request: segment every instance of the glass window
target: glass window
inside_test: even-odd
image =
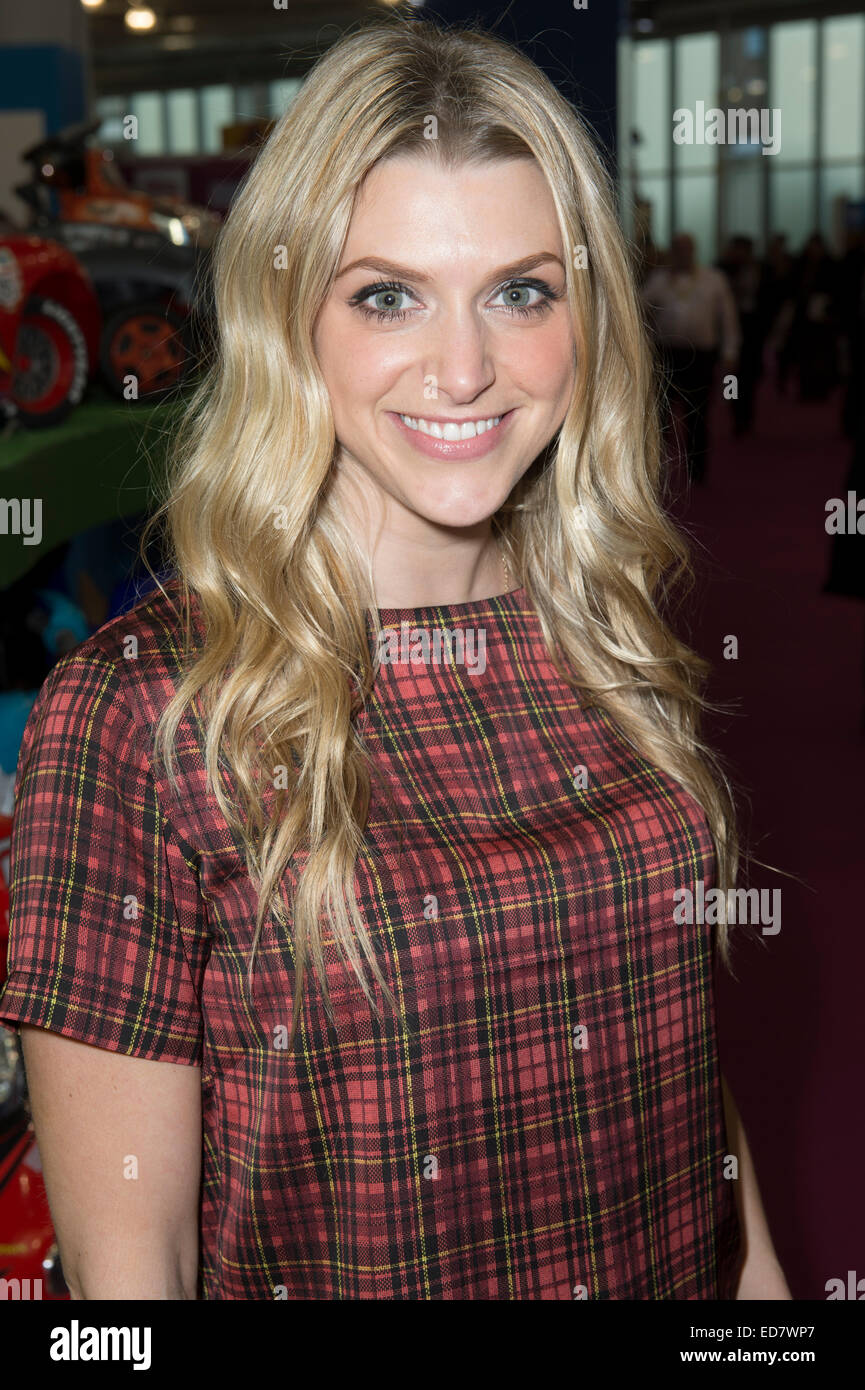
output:
[[[303,83],[303,78],[292,78],[271,82],[269,86],[270,90],[270,115],[278,119],[290,105]]]
[[[770,157],[774,161],[790,162],[814,159],[816,151],[816,21],[775,24],[770,30],[770,106],[781,110],[781,146],[778,154]]]
[[[168,145],[169,152],[177,154],[193,154],[198,152],[199,148],[196,92],[191,89],[178,89],[167,93]]]
[[[127,114],[134,114],[138,120],[138,140],[132,143],[137,155],[163,154],[166,149],[163,96],[158,92],[133,93]]]
[[[821,175],[820,208],[820,228],[839,252],[844,251],[844,201],[857,201],[865,198],[865,173],[861,162],[857,164],[823,167]]]
[[[742,38],[742,46],[744,55],[750,60],[762,60],[765,54],[765,31],[758,27],[751,27],[743,31]]]
[[[699,263],[705,265],[712,265],[717,257],[717,230],[716,221],[718,181],[715,173],[677,174],[675,182],[675,232],[689,232],[695,238]]]
[[[96,114],[101,118],[101,124],[97,133],[96,138],[99,143],[109,145],[124,143],[123,126],[123,116],[127,113],[128,103],[128,98],[116,95],[99,97],[94,104]]]
[[[731,237],[739,234],[752,236],[758,246],[763,243],[764,231],[763,226],[764,172],[759,162],[751,161],[730,162],[725,166],[723,178],[722,227],[722,243]]]
[[[669,169],[672,144],[672,115],[669,104],[670,44],[665,40],[635,42],[633,49],[633,126],[640,137],[634,148],[634,165],[639,172],[656,173]]]
[[[831,159],[842,158],[861,159],[863,155],[863,129],[865,125],[865,95],[863,91],[863,73],[865,69],[865,15],[834,18],[825,21],[823,28],[822,132],[821,139],[823,157]]]
[[[202,88],[200,93],[201,105],[202,147],[206,153],[220,153],[223,147],[222,128],[232,123],[234,118],[234,108],[233,89],[228,85],[215,85]]]
[[[731,109],[757,113],[755,117],[739,118],[733,131],[727,130],[728,141],[720,147],[721,160],[738,160],[760,157],[760,143],[762,128],[760,113],[767,106],[766,33],[762,28],[728,31],[724,36],[719,106],[726,111]]]
[[[671,182],[668,176],[660,177],[641,177],[637,187],[637,197],[648,205],[648,224],[653,244],[666,249],[669,245],[671,235],[669,198]]]
[[[270,118],[270,103],[269,84],[261,82],[251,82],[238,85],[235,92],[236,104],[236,121],[241,122]]]
[[[815,229],[815,172],[814,168],[802,169],[788,169],[773,167],[770,171],[770,233],[787,232],[790,251],[797,255],[805,241]]]
[[[716,107],[718,90],[719,37],[713,32],[678,38],[675,42],[675,74],[674,109],[686,108],[695,119],[694,142],[680,145],[673,144],[676,169],[715,169],[717,165],[719,146],[705,143],[701,138],[705,133],[705,123],[698,120],[697,101],[701,102],[703,111]]]

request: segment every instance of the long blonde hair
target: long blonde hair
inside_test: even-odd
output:
[[[323,953],[323,907],[343,961],[349,962],[374,1009],[364,959],[395,1009],[356,901],[354,878],[370,802],[372,765],[354,721],[372,691],[377,669],[366,622],[378,614],[369,557],[361,557],[328,496],[336,445],[329,395],[311,345],[314,322],[335,277],[359,185],[379,159],[412,152],[453,164],[534,157],[549,182],[566,250],[569,303],[587,350],[563,427],[492,521],[538,615],[550,654],[562,676],[605,713],[641,757],[671,775],[705,810],[715,846],[719,887],[735,886],[739,855],[732,795],[717,758],[697,737],[708,664],[675,637],[659,611],[659,598],[690,573],[686,543],[662,509],[655,375],[608,175],[581,120],[542,72],[516,49],[483,31],[441,29],[426,21],[394,16],[366,25],[335,43],[314,66],[297,98],[276,125],[238,193],[216,244],[213,280],[218,333],[212,361],[189,403],[166,481],[167,496],[147,527],[163,522],[186,609],[195,591],[207,634],[157,725],[154,748],[175,787],[174,747],[179,721],[192,701],[204,714],[206,776],[225,818],[240,836],[259,900],[249,982],[264,920],[270,912],[291,933],[296,966],[291,1042],[298,1028],[306,968],[312,961],[332,1020]],[[289,911],[281,898],[287,866],[304,861]],[[221,764],[234,776],[233,800],[220,783]],[[720,951],[729,964],[726,922],[718,932]]]

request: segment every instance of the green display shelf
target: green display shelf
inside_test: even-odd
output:
[[[22,535],[0,532],[0,589],[25,575],[41,556],[84,529],[149,509],[154,501],[153,482],[156,470],[160,470],[184,404],[180,401],[151,406],[96,399],[77,407],[61,427],[39,431],[18,431],[10,436],[0,435],[0,527],[8,525],[6,499],[42,499],[42,532],[39,544],[25,544]]]

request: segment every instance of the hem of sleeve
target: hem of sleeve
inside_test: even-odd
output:
[[[0,989],[0,1025],[17,1030],[21,1024],[28,1024],[114,1053],[170,1063],[201,1067],[203,1063],[201,1043],[195,1045],[182,1038],[169,1038],[165,1047],[158,1047],[144,1039],[129,1044],[102,1028],[97,1032],[85,1018],[78,1020],[68,1017],[69,1005],[61,1022],[47,1022],[50,1011],[50,986],[41,978],[14,968]]]

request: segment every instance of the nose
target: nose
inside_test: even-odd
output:
[[[423,364],[424,372],[424,398],[444,397],[456,404],[470,402],[495,382],[496,375],[491,345],[491,335],[480,314],[470,307],[458,307],[441,313],[430,327],[430,337],[427,341]]]

